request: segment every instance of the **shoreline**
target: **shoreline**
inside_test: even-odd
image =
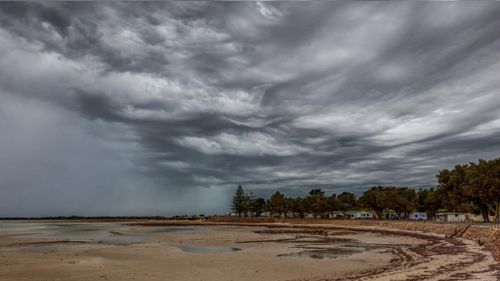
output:
[[[431,237],[445,239],[451,236],[465,239],[484,247],[490,252],[496,261],[500,264],[500,229],[473,225],[461,232],[466,224],[457,224],[426,222],[390,221],[360,220],[333,220],[311,219],[278,219],[268,218],[264,219],[252,218],[242,218],[244,219],[233,218],[217,217],[216,219],[198,220],[199,221],[185,220],[149,221],[145,222],[132,222],[132,224],[147,226],[172,225],[220,225],[253,226],[282,227],[323,228],[340,229],[358,231],[364,231],[395,234],[417,237]]]
[[[40,236],[20,238],[15,237],[5,238],[3,245],[0,249],[0,280],[54,280],[62,276],[69,281],[106,280],[131,280],[132,273],[143,274],[138,280],[157,281],[163,280],[182,281],[199,280],[198,275],[206,281],[228,281],[232,280],[249,281],[255,280],[272,281],[289,281],[296,280],[309,281],[342,279],[346,276],[372,275],[382,270],[398,267],[409,260],[403,251],[399,251],[399,246],[405,247],[425,242],[406,237],[395,237],[389,242],[385,238],[375,234],[340,231],[329,231],[329,235],[319,235],[317,231],[303,229],[233,226],[188,227],[184,230],[180,227],[154,227],[122,225],[103,223],[86,223],[72,222],[59,224],[56,231],[63,231],[60,235],[50,234],[46,241]],[[102,229],[114,236],[129,238],[146,235],[150,238],[145,241],[134,240],[126,244],[115,244],[110,240],[101,242],[89,240],[88,230]],[[89,241],[83,244],[58,243],[68,230],[79,230]],[[202,250],[209,248],[209,252],[191,252],[189,248]],[[213,249],[224,249],[222,252],[212,252]],[[346,249],[348,253],[336,251]],[[326,255],[319,258],[312,255]],[[51,226],[51,221],[43,224]],[[237,249],[233,251],[225,251],[225,249]],[[51,240],[55,243],[43,243]],[[305,256],[296,256],[298,252]]]
[[[323,230],[341,230],[374,233],[408,237],[426,240],[427,242],[417,246],[409,248],[409,252],[399,248],[393,251],[393,255],[399,256],[388,265],[377,268],[356,272],[337,278],[317,279],[322,281],[362,280],[369,277],[370,280],[385,280],[384,277],[402,276],[406,280],[416,281],[424,278],[430,280],[434,277],[449,274],[448,278],[439,280],[468,280],[473,277],[477,280],[500,280],[500,262],[489,248],[465,237],[472,237],[460,232],[460,236],[451,237],[450,233],[456,225],[448,225],[440,228],[440,233],[414,229],[416,225],[411,225],[412,229],[380,226],[378,221],[342,221],[325,221],[295,220],[291,219],[284,222],[263,222],[257,221],[251,222],[247,220],[240,222],[234,220],[224,221],[219,219],[215,221],[177,221],[155,222],[132,223],[132,225],[151,226],[211,226],[234,226],[280,228],[293,228]],[[418,267],[428,268],[426,262],[434,256],[464,254],[469,254],[469,260],[447,265],[442,265],[433,270],[418,271]],[[491,260],[486,267],[473,271],[455,273],[457,269],[470,267],[474,268],[475,264],[484,263],[488,255],[491,256]],[[429,222],[427,226],[433,227],[442,225]],[[420,275],[409,273],[412,269],[424,275]],[[495,235],[500,233],[494,229],[490,229]],[[401,222],[397,222],[396,226],[401,226]],[[415,254],[421,258],[415,258],[412,254]],[[337,222],[349,222],[343,224]],[[361,222],[358,226],[355,222]],[[308,278],[306,281],[314,281]],[[494,279],[490,279],[491,275]]]
[[[401,223],[387,222],[394,227],[380,226],[381,222],[354,221],[282,220],[274,222],[248,219],[225,221],[220,216],[217,220],[183,221],[132,220],[111,223],[102,221],[85,222],[81,221],[58,221],[57,224],[80,225],[95,225],[89,229],[109,227],[108,232],[125,238],[140,235],[150,235],[150,240],[133,242],[126,247],[107,243],[66,243],[75,241],[57,240],[45,241],[37,239],[19,244],[5,236],[6,247],[12,251],[17,247],[30,246],[41,247],[42,252],[3,252],[10,257],[2,262],[6,265],[13,261],[34,263],[44,271],[47,277],[57,272],[71,274],[71,264],[80,264],[88,267],[77,274],[94,274],[90,267],[103,266],[103,274],[113,280],[123,280],[128,268],[138,266],[150,270],[159,276],[166,273],[178,275],[173,280],[190,280],[190,263],[195,262],[199,270],[213,278],[219,275],[214,275],[212,263],[235,266],[246,272],[246,277],[240,280],[252,280],[254,271],[270,280],[305,281],[382,280],[500,280],[500,265],[484,247],[462,237],[446,237],[452,228],[440,227],[443,233],[425,232],[436,224],[428,223],[422,230],[409,229],[422,224],[412,224],[403,228]],[[327,259],[313,260],[289,259],[284,264],[278,254],[289,253],[289,243],[298,245],[307,241],[332,241],[338,239],[360,239],[365,242],[362,256],[348,260],[339,260],[332,262]],[[220,246],[244,249],[233,254],[200,256],[182,253],[176,246],[190,244],[197,246]],[[209,231],[193,232],[174,231],[165,236],[149,227],[161,227],[165,226],[208,226]],[[223,278],[214,280],[235,280],[235,272],[220,268]],[[158,260],[166,264],[173,263],[174,271],[164,271],[165,267],[158,264]],[[5,274],[16,274],[6,267],[2,270],[0,265],[0,275]],[[37,257],[52,258],[50,263],[40,263]],[[122,225],[124,232],[116,230],[114,225]],[[302,251],[314,248],[297,246]],[[149,276],[143,280],[159,280]],[[280,271],[273,271],[274,267],[279,265]],[[105,273],[112,268],[114,273]],[[381,253],[384,260],[378,260]],[[301,272],[307,267],[308,273]],[[54,221],[44,221],[50,225]],[[137,255],[144,256],[139,261]],[[49,267],[60,268],[55,270]]]

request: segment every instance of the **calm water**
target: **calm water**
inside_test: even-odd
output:
[[[356,248],[338,247],[333,248],[317,249],[307,250],[303,250],[299,252],[295,252],[286,254],[281,254],[277,256],[286,257],[306,258],[321,259],[335,259],[350,256],[354,254],[363,252],[365,250],[362,248]]]
[[[150,237],[143,235],[134,235],[122,234],[120,231],[129,229],[128,227],[116,224],[73,224],[29,223],[0,223],[0,235],[11,235],[17,238],[37,239],[51,241],[79,242],[98,243],[125,245],[147,241]],[[38,246],[33,245],[28,247],[33,249]],[[48,247],[47,245],[37,247]]]
[[[176,246],[180,249],[185,252],[192,253],[227,253],[231,252],[240,251],[241,249],[233,247],[217,246],[198,246],[188,245],[184,245],[182,246]]]
[[[154,227],[155,230],[152,232],[159,233],[169,233],[188,232],[201,232],[206,230],[206,227],[175,227],[171,226],[173,227]]]

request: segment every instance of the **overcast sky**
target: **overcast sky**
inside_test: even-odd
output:
[[[436,184],[435,175],[439,170],[482,158],[500,157],[500,3],[478,2],[429,3],[399,2],[319,2],[309,3],[260,2],[98,3],[0,3],[0,216],[91,215],[169,215],[187,213],[211,213],[227,211],[236,184],[242,184],[247,191],[266,196],[279,189],[289,196],[304,195],[312,187],[321,187],[329,193],[347,191],[359,193],[375,184],[430,188]]]

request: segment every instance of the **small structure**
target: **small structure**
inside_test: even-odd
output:
[[[311,219],[315,218],[314,213],[305,213],[304,216],[304,218],[311,218]]]
[[[339,211],[334,211],[336,212],[330,212],[328,215],[329,218],[332,219],[343,219],[344,217],[344,213]]]
[[[356,211],[347,211],[343,213],[345,219],[354,219],[354,214],[358,212]]]
[[[448,213],[436,213],[435,218],[436,221],[441,222],[462,222],[467,220],[467,218],[466,214],[462,213],[458,213],[450,212]]]
[[[388,219],[391,220],[399,220],[400,218],[400,217],[397,213],[393,212],[392,212],[388,214]]]
[[[483,218],[482,215],[474,214],[469,213],[469,214],[466,215],[466,216],[469,221],[476,222],[483,222]]]
[[[428,220],[427,213],[423,212],[414,212],[410,214],[409,218],[410,220],[419,221]]]
[[[363,211],[360,211],[353,213],[353,218],[356,219],[373,219],[373,214],[370,212]]]
[[[272,214],[268,211],[264,211],[266,212],[262,212],[258,215],[261,217],[270,217],[271,215]]]
[[[294,212],[289,211],[287,212],[282,214],[281,217],[284,218],[294,218],[299,217],[299,214]]]

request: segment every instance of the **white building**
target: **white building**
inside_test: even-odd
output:
[[[271,215],[272,214],[268,211],[264,211],[266,212],[261,212],[260,215],[260,217],[270,217]]]
[[[315,218],[313,213],[305,213],[304,216],[306,218]]]
[[[416,221],[421,220],[426,220],[428,219],[427,214],[428,213],[422,212],[414,212],[410,214],[409,219],[412,220]]]
[[[373,219],[373,214],[369,212],[363,211],[360,211],[353,213],[353,218],[356,219]]]
[[[328,215],[329,218],[332,219],[340,219],[344,218],[344,213],[339,211],[335,211],[337,212],[330,212]]]
[[[451,212],[449,213],[436,213],[435,218],[436,221],[441,222],[462,222],[467,220],[467,218],[466,214],[462,213],[455,213]]]

